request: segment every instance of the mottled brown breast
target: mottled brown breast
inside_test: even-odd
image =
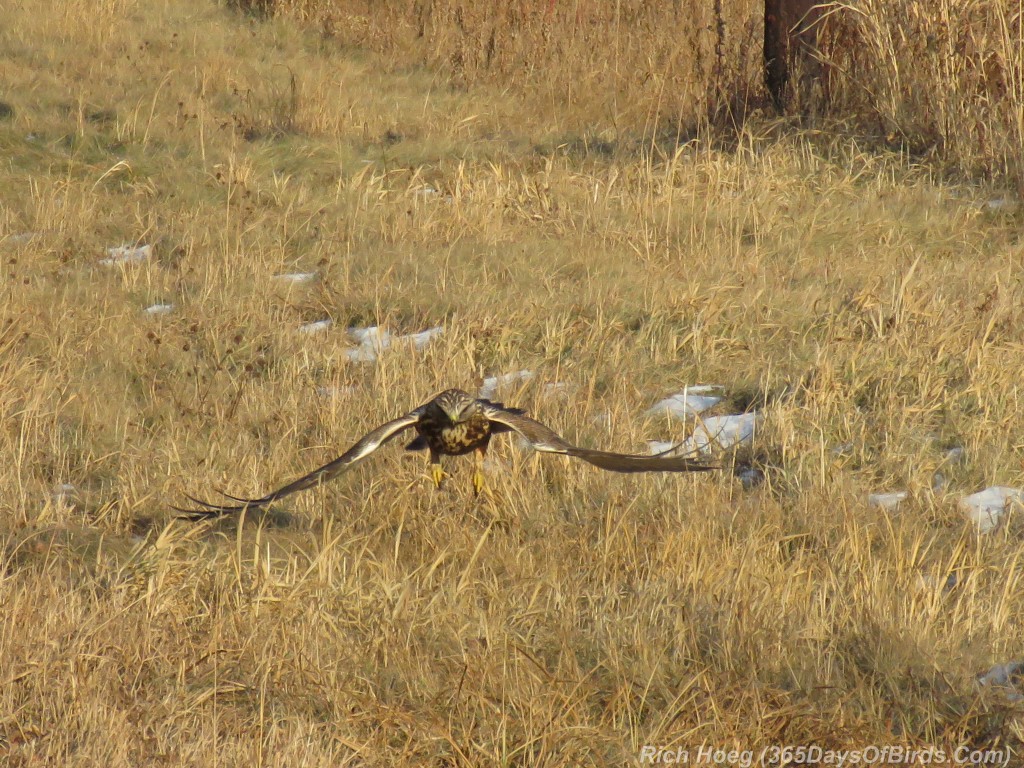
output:
[[[424,435],[430,447],[438,453],[449,455],[461,455],[470,452],[479,447],[485,447],[489,440],[491,429],[490,421],[481,415],[454,424],[450,423],[431,430],[424,430]]]

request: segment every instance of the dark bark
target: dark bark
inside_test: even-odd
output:
[[[777,110],[784,111],[791,97],[791,81],[794,70],[800,70],[814,79],[820,75],[820,67],[812,55],[817,43],[817,22],[821,16],[814,0],[765,0],[764,23],[764,44],[763,49],[765,86]]]

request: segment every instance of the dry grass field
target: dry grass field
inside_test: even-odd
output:
[[[619,766],[640,764],[643,747],[1010,748],[1019,765],[1024,707],[1011,690],[977,686],[975,676],[995,664],[1021,659],[1024,595],[1020,509],[981,536],[958,503],[964,496],[993,485],[1024,487],[1021,370],[1024,369],[1023,215],[1016,194],[835,133],[751,119],[733,142],[617,140],[623,127],[644,131],[643,110],[580,130],[555,102],[490,80],[464,83],[445,71],[344,45],[289,16],[258,20],[205,0],[8,2],[0,25],[0,764],[75,765]],[[722,472],[693,476],[614,475],[495,439],[487,494],[473,498],[468,459],[447,460],[451,478],[435,492],[421,455],[401,451],[401,440],[333,484],[289,498],[268,515],[208,524],[175,521],[169,506],[216,490],[254,495],[323,464],[369,429],[456,385],[474,391],[484,378],[529,369],[532,380],[503,386],[498,398],[520,406],[583,446],[646,452],[648,440],[682,441],[695,425],[646,414],[647,408],[690,385],[720,384],[724,401],[704,416],[757,411],[764,418],[752,444],[721,455]],[[348,328],[379,325],[396,334],[445,329],[421,349],[397,342],[372,361],[351,360]],[[895,510],[868,505],[868,494],[906,490]],[[756,467],[765,482],[746,488],[735,468]]]
[[[260,13],[274,12],[316,27],[328,39],[380,52],[390,61],[422,63],[449,73],[454,86],[485,83],[529,97],[532,110],[554,124],[614,142],[639,131],[645,136],[695,136],[707,120],[718,126],[743,124],[765,99],[761,83],[765,3],[760,0],[615,0],[288,0],[231,0],[232,4]],[[871,136],[889,151],[901,152],[955,169],[960,174],[1009,177],[1024,197],[1024,5],[1018,0],[863,0],[839,1],[820,4],[796,24],[813,31],[814,53],[793,69],[791,110],[804,116],[829,114],[848,132]],[[787,0],[787,6],[814,5],[800,0]]]

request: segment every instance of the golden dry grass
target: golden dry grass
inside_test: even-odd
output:
[[[763,5],[749,0],[719,0],[715,3],[626,0],[610,3],[587,0],[537,0],[514,2],[447,0],[396,0],[372,4],[359,0],[238,0],[237,5],[287,15],[319,28],[327,37],[377,51],[401,66],[412,59],[450,73],[455,87],[487,82],[534,102],[538,118],[566,130],[590,130],[617,141],[636,135],[693,133],[710,117],[737,120],[752,105],[748,103],[759,88]]]
[[[234,0],[235,5],[292,16],[312,25],[329,38],[379,51],[396,67],[419,61],[451,74],[454,84],[491,83],[525,98],[545,127],[590,135],[593,142],[611,144],[655,137],[693,137],[708,129],[742,125],[768,103],[762,83],[763,2],[756,0],[675,1],[639,0],[519,0],[389,0],[372,4],[361,0]],[[807,123],[859,134],[872,144],[941,165],[959,174],[1006,177],[1024,193],[1024,9],[1019,1],[983,0],[967,3],[950,0],[867,0],[818,4],[804,23],[815,29],[816,43],[811,58],[822,64],[795,63],[791,111],[800,113]]]
[[[1024,362],[1019,206],[998,189],[945,182],[901,153],[877,154],[843,137],[748,127],[730,150],[693,142],[669,153],[593,152],[520,100],[489,85],[453,88],[446,76],[345,50],[286,19],[251,21],[201,0],[48,4],[28,0],[9,9],[0,34],[0,71],[14,115],[0,121],[0,456],[3,574],[0,584],[0,756],[10,765],[619,765],[636,763],[642,746],[756,748],[766,745],[1020,745],[1020,704],[974,686],[974,673],[1018,656],[1024,609],[1019,519],[980,538],[956,509],[959,497],[991,484],[1024,485],[1019,373]],[[687,384],[722,383],[733,408],[759,406],[766,425],[744,457],[766,465],[768,483],[749,492],[728,472],[702,477],[621,477],[496,443],[491,497],[472,499],[467,461],[448,463],[453,476],[442,493],[431,489],[421,459],[391,447],[335,484],[296,497],[269,519],[197,527],[172,520],[168,507],[188,492],[257,493],[333,457],[366,430],[449,386],[475,387],[478,377],[528,367],[538,378],[501,394],[585,445],[643,451],[647,439],[682,438],[682,427],[642,415],[653,402]],[[344,327],[372,323],[403,332],[444,324],[446,333],[418,354],[396,347],[372,364],[349,364]],[[153,244],[146,262],[102,267],[108,245]],[[895,514],[866,506],[868,492],[904,489],[912,495]],[[318,282],[288,288],[275,274],[316,270]],[[295,329],[329,316],[334,328],[313,336]],[[964,464],[943,466],[946,447],[965,447]],[[542,386],[557,380],[574,387],[568,400]],[[143,314],[155,302],[176,304],[170,315]],[[945,492],[931,490],[937,468],[949,478]]]

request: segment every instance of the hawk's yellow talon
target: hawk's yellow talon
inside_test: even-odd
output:
[[[477,467],[474,471],[472,479],[474,492],[474,496],[478,496],[485,488],[485,481],[484,474],[481,468]]]
[[[434,464],[431,464],[430,469],[431,477],[436,487],[439,489],[445,476],[445,473],[442,467],[438,462]]]

